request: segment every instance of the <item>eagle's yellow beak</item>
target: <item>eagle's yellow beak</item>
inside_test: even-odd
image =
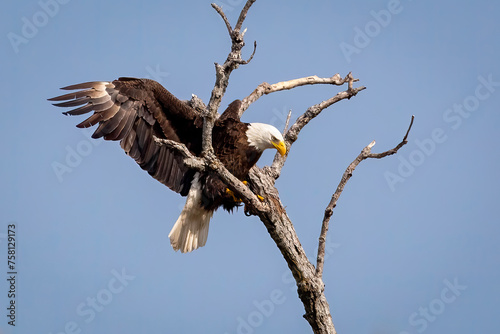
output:
[[[284,142],[283,141],[275,142],[273,140],[272,144],[277,150],[281,155],[282,156],[284,156],[286,153],[286,146]]]

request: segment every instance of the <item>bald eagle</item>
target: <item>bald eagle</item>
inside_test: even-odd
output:
[[[120,78],[111,82],[89,82],[68,86],[61,89],[77,91],[49,99],[51,101],[65,101],[53,104],[59,107],[78,107],[62,114],[69,115],[80,115],[95,111],[92,115],[76,126],[80,129],[99,124],[91,138],[102,138],[106,140],[119,141],[124,152],[134,159],[140,167],[161,183],[183,196],[187,196],[185,206],[169,234],[171,244],[175,251],[189,252],[205,245],[208,236],[209,222],[215,210],[221,206],[229,212],[239,205],[239,201],[227,188],[224,182],[213,171],[199,172],[191,169],[184,165],[182,156],[176,151],[160,145],[155,141],[154,137],[172,140],[184,144],[193,155],[200,156],[202,145],[202,132],[203,120],[198,111],[177,98],[157,82],[150,79]],[[240,121],[238,114],[242,101],[236,100],[230,104],[223,114],[218,118],[213,129],[213,143],[214,153],[230,172],[240,180],[245,181],[250,170],[256,163],[265,149],[274,148],[283,156],[286,152],[283,136],[274,126],[260,123],[244,123]]]

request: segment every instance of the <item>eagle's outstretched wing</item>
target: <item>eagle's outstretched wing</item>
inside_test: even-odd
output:
[[[99,124],[92,137],[97,138],[103,137],[107,140],[120,141],[121,146],[140,166],[156,179],[173,190],[184,195],[188,193],[194,173],[182,164],[182,159],[176,152],[158,144],[154,140],[154,136],[174,140],[185,144],[192,153],[199,155],[201,148],[202,120],[197,111],[178,99],[157,82],[149,79],[121,78],[112,82],[88,82],[61,88],[65,90],[78,90],[75,92],[49,99],[51,101],[65,101],[53,104],[60,107],[78,107],[63,113],[67,115],[80,115],[95,111],[92,115],[78,125],[79,129]]]

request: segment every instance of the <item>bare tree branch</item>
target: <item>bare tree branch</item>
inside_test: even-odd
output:
[[[233,30],[230,23],[229,22],[227,17],[223,11],[221,7],[214,3],[211,4],[211,5],[217,12],[221,17],[226,25],[230,38],[232,38],[232,34]]]
[[[335,85],[340,85],[348,81],[350,87],[346,91],[340,92],[331,98],[308,108],[305,113],[300,116],[290,128],[287,132],[284,138],[287,149],[285,156],[275,155],[272,165],[269,167],[268,172],[276,179],[280,176],[281,170],[285,163],[292,145],[297,139],[300,132],[312,119],[319,115],[322,111],[335,103],[345,99],[349,99],[354,96],[359,92],[367,88],[363,86],[356,88],[352,88],[352,83],[357,81],[360,79],[353,79],[351,72],[343,79],[338,79],[341,77],[337,75],[331,78],[335,83]],[[289,89],[306,84],[303,79],[308,79],[306,78],[300,78],[302,79],[291,80],[297,83],[303,83],[295,86],[287,84],[279,86],[283,87],[291,87],[285,89]],[[307,84],[324,83],[329,83],[327,78],[319,78],[318,82],[314,81]]]
[[[338,200],[345,186],[351,177],[356,167],[364,160],[370,158],[375,158],[379,159],[396,153],[400,148],[407,144],[407,138],[412,127],[414,119],[414,116],[412,116],[410,124],[406,133],[402,141],[393,149],[377,154],[371,153],[371,148],[375,145],[375,141],[373,141],[365,147],[352,163],[346,169],[337,188],[330,201],[325,211],[319,240],[316,270],[316,276],[320,278],[322,277],[324,264],[325,250],[326,237],[329,226],[330,219],[333,214],[333,210],[336,206]]]
[[[249,106],[261,97],[261,96],[276,92],[285,90],[289,90],[297,87],[306,85],[325,84],[335,85],[340,86],[347,82],[352,76],[350,72],[344,79],[338,73],[333,76],[328,78],[321,78],[315,75],[271,84],[264,82],[257,87],[250,95],[246,97],[242,100],[242,104],[239,115],[240,117],[247,110]],[[352,82],[356,82],[360,79],[353,79]]]
[[[248,11],[252,5],[256,0],[248,0],[245,5],[241,12],[234,30],[238,32],[240,31],[243,23],[247,15]]]

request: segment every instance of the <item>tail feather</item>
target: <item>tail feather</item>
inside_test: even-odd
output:
[[[214,212],[212,211],[204,209],[201,205],[201,198],[202,194],[201,190],[201,186],[199,182],[199,173],[196,173],[187,197],[186,203],[178,219],[169,234],[170,241],[172,246],[175,251],[179,250],[183,253],[192,251],[200,247],[204,246],[207,240],[210,220]]]

